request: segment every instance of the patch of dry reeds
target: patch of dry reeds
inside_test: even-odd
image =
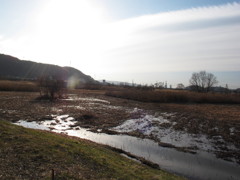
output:
[[[16,91],[35,92],[39,91],[39,89],[36,83],[35,82],[27,81],[17,81],[5,80],[1,80],[0,83],[0,91]]]
[[[201,103],[232,104],[239,104],[240,102],[240,96],[235,94],[231,94],[211,93],[201,93],[188,91],[174,90],[162,90],[146,91],[142,90],[124,89],[126,90],[112,91],[108,91],[107,90],[106,95],[115,97],[122,98],[144,102],[163,103]]]

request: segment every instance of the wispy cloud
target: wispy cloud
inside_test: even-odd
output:
[[[179,25],[183,24],[184,25],[189,23],[193,23],[197,25],[199,23],[213,21],[217,21],[221,20],[226,22],[226,20],[233,18],[240,17],[240,10],[239,12],[240,4],[238,3],[232,3],[230,4],[222,5],[220,6],[202,7],[176,11],[162,13],[142,16],[125,20],[115,23],[116,27],[121,28],[126,28],[130,32],[138,31],[144,29],[149,29],[159,27],[169,26],[170,27]]]
[[[217,71],[220,70],[240,70],[240,64],[239,60],[240,56],[239,50],[240,44],[240,3],[233,3],[220,6],[197,8],[172,12],[163,13],[143,16],[122,21],[111,25],[112,40],[120,43],[115,43],[108,55],[108,59],[115,59],[116,64],[120,64],[114,69],[118,70],[122,66],[125,70],[138,72],[161,71],[192,71],[204,69]]]

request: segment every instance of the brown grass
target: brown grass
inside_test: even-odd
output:
[[[27,81],[18,81],[4,80],[0,80],[0,91],[21,91],[30,92],[34,92],[38,91],[38,87],[36,83],[35,82]]]
[[[122,98],[144,102],[165,103],[206,103],[227,104],[239,104],[240,102],[240,96],[235,94],[231,94],[209,93],[201,93],[188,91],[174,90],[162,90],[148,91],[140,90],[124,89],[126,90],[112,91],[108,91],[107,90],[106,95],[115,97]]]

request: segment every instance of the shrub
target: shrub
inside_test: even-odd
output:
[[[63,80],[55,78],[51,76],[47,76],[39,78],[38,82],[40,94],[40,98],[46,99],[50,99],[52,100],[58,98],[63,98],[63,97],[65,93],[64,92],[66,86]]]

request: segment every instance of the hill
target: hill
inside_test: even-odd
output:
[[[63,67],[55,65],[48,64],[38,63],[31,61],[21,60],[15,57],[7,55],[1,54],[0,55],[0,78],[4,79],[29,80],[34,80],[44,75],[45,76],[53,76],[66,81],[70,79],[74,79],[81,83],[92,84],[98,83],[93,79],[93,78],[72,67]]]

